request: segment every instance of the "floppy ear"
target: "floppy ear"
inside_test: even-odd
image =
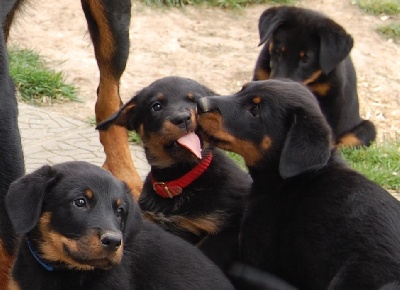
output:
[[[60,175],[49,166],[45,165],[32,173],[24,176],[18,179],[11,184],[5,199],[7,211],[15,231],[18,234],[23,234],[27,233],[34,228],[37,223],[41,213],[43,199],[49,188],[59,181]]]
[[[280,158],[279,169],[280,174],[284,179],[296,176],[307,171],[319,169],[325,166],[331,154],[331,136],[330,129],[322,115],[320,116],[308,116],[303,113],[301,114],[295,113],[291,127],[286,137]]]
[[[99,130],[106,130],[112,125],[118,125],[124,127],[128,130],[134,130],[134,129],[130,121],[131,118],[134,114],[135,109],[136,105],[136,101],[134,99],[135,97],[129,101],[122,106],[119,110],[108,118],[97,124],[96,129]]]
[[[321,26],[318,33],[320,37],[320,66],[324,74],[327,74],[331,71],[342,61],[348,56],[353,46],[353,38],[339,25],[333,21],[328,18],[324,25]]]
[[[269,40],[276,29],[283,23],[285,19],[284,16],[286,9],[283,7],[274,7],[268,9],[261,14],[259,21],[259,31],[260,41],[259,45],[261,45]]]
[[[132,238],[138,234],[142,228],[143,224],[143,220],[140,208],[138,204],[133,198],[131,193],[130,190],[126,184],[126,189],[127,195],[129,199],[130,204],[129,205],[129,213],[127,217],[126,223],[124,231],[125,238],[128,239]]]

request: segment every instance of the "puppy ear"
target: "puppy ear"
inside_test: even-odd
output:
[[[327,19],[324,25],[321,26],[318,33],[320,37],[320,66],[324,74],[327,74],[331,71],[342,61],[348,56],[353,46],[353,38],[339,25],[333,21],[329,19]]]
[[[274,7],[264,11],[260,17],[259,22],[259,31],[260,41],[259,46],[268,41],[271,37],[275,30],[283,23],[285,19],[284,18],[285,11],[284,7]]]
[[[322,116],[308,116],[303,113],[301,114],[295,113],[291,127],[286,137],[280,158],[279,169],[280,174],[284,179],[296,176],[307,171],[320,169],[326,165],[331,154],[331,136],[330,129],[326,122]]]
[[[125,238],[126,240],[136,236],[137,232],[138,234],[142,228],[143,222],[143,220],[140,208],[137,202],[133,199],[132,194],[130,190],[126,184],[125,183],[125,188],[127,196],[129,200],[129,212],[124,230]]]
[[[41,213],[43,198],[50,187],[57,183],[60,177],[50,166],[46,165],[31,173],[18,179],[11,184],[5,199],[7,211],[15,231],[18,234],[25,234],[34,228],[37,223]]]
[[[136,106],[136,102],[133,97],[131,100],[126,103],[115,113],[108,118],[97,124],[96,129],[99,130],[106,130],[112,125],[118,125],[124,127],[128,130],[134,130],[134,129],[130,121],[130,117],[135,114],[134,113]]]

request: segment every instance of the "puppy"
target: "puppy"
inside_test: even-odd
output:
[[[349,54],[353,45],[353,39],[341,26],[325,16],[312,10],[294,7],[283,6],[267,9],[261,16],[259,22],[260,45],[265,43],[256,64],[253,80],[264,80],[272,78],[287,78],[305,84],[317,98],[322,111],[332,129],[335,143],[342,146],[351,146],[370,145],[377,135],[373,123],[360,117],[356,73]]]
[[[193,80],[179,77],[167,77],[156,81],[139,92],[114,115],[104,122],[98,125],[97,129],[104,130],[113,124],[125,127],[129,130],[135,130],[140,135],[151,170],[144,183],[144,187],[139,199],[139,204],[145,216],[168,231],[198,246],[216,263],[222,268],[230,264],[237,254],[237,243],[241,217],[250,188],[251,178],[221,151],[201,142],[195,133],[197,126],[195,114],[197,101],[200,97],[216,93]]]
[[[22,235],[19,251],[12,270],[12,276],[9,289],[176,289],[234,289],[219,269],[195,247],[163,230],[147,221],[142,221],[139,207],[133,200],[131,193],[126,184],[118,180],[102,168],[83,162],[69,162],[51,166],[45,166],[13,182],[6,197],[7,210],[16,232]]]
[[[244,216],[240,237],[241,262],[278,276],[300,289],[377,289],[388,283],[400,283],[400,203],[384,189],[347,166],[332,146],[331,131],[313,95],[301,84],[289,81],[268,80],[251,82],[235,95],[224,97],[205,97],[198,101],[198,122],[204,138],[221,148],[235,152],[243,156],[253,179],[252,189]]]

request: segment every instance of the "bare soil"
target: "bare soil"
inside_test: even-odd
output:
[[[121,81],[121,96],[124,102],[131,98],[135,92],[159,78],[171,75],[190,77],[208,86],[220,94],[233,93],[252,78],[253,69],[259,52],[258,23],[259,16],[269,6],[265,5],[254,6],[238,11],[226,11],[216,8],[189,7],[182,9],[149,8],[138,2],[133,2],[130,34],[131,44],[130,54],[126,70]],[[19,16],[11,32],[9,44],[34,50],[44,56],[50,67],[64,72],[67,80],[79,88],[80,103],[53,104],[45,108],[67,116],[85,121],[94,116],[95,94],[99,76],[83,13],[80,6],[80,1],[62,0],[55,1],[33,0]],[[304,0],[298,5],[321,11],[342,25],[354,38],[355,44],[351,53],[357,72],[360,103],[362,116],[373,121],[378,129],[378,141],[398,136],[400,128],[400,45],[383,39],[374,30],[377,26],[384,24],[385,18],[365,14],[349,0]]]

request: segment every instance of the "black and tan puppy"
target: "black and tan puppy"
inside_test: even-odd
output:
[[[269,8],[261,15],[259,22],[260,45],[265,43],[257,61],[253,80],[264,80],[272,78],[287,78],[305,84],[315,95],[326,118],[333,131],[333,138],[338,145],[347,146],[369,145],[375,139],[376,133],[373,123],[360,117],[356,75],[352,61],[349,54],[353,45],[353,39],[340,25],[320,13],[307,9],[286,6]]]
[[[241,233],[241,260],[245,263],[276,275],[301,289],[377,289],[388,283],[400,283],[400,203],[384,189],[348,167],[333,148],[330,128],[323,115],[314,96],[301,84],[289,81],[268,80],[251,82],[235,95],[224,97],[206,97],[199,100],[198,109],[198,122],[205,139],[222,148],[241,154],[244,158],[254,182],[245,213]]]
[[[214,94],[211,90],[193,80],[179,77],[167,77],[156,81],[141,91],[122,107],[120,111],[98,126],[100,130],[108,128],[112,124],[123,126],[130,130],[135,130],[141,137],[148,162],[151,166],[151,171],[145,181],[143,191],[138,202],[145,216],[167,230],[200,247],[211,259],[223,268],[231,261],[235,254],[240,221],[250,187],[251,178],[221,151],[206,144],[202,146],[201,142],[194,132],[197,128],[195,113],[197,100],[201,97]]]
[[[44,290],[49,289],[166,289],[229,289],[233,288],[217,266],[212,263],[200,250],[179,238],[166,232],[148,221],[142,221],[139,207],[133,200],[131,193],[126,184],[118,180],[102,168],[83,162],[68,162],[52,166],[45,166],[13,182],[6,197],[7,209],[16,231],[23,235],[19,251],[13,267],[10,289]]]

